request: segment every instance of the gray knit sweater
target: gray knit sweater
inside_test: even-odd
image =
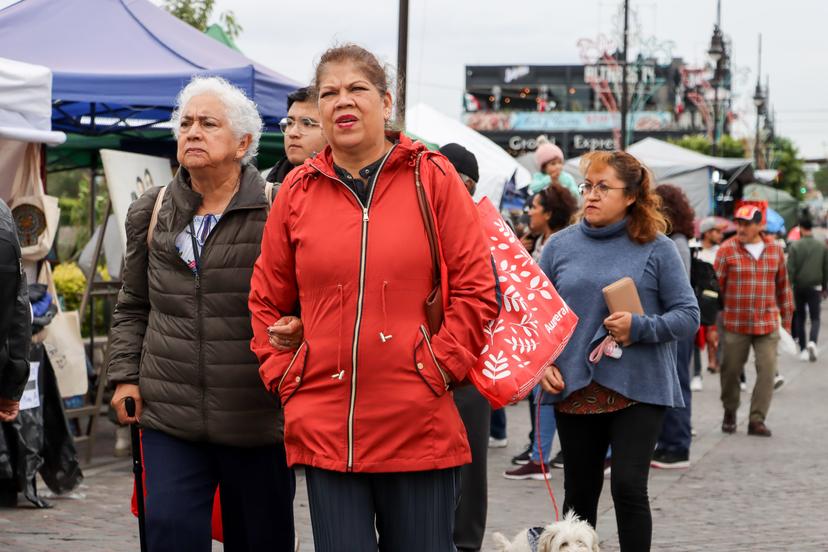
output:
[[[638,244],[628,237],[626,219],[607,227],[596,228],[583,221],[553,235],[544,249],[540,265],[567,304],[578,316],[580,321],[569,343],[556,362],[562,373],[566,386],[562,394],[545,396],[545,402],[557,402],[594,381],[627,397],[640,402],[668,406],[683,406],[676,367],[676,341],[693,335],[699,325],[699,309],[687,274],[674,242],[662,234],[647,244]],[[635,282],[645,314],[633,316],[631,332],[632,344],[624,349],[621,359],[604,358],[594,365],[588,361],[589,353],[607,334],[602,322],[609,313],[602,295],[602,288],[625,276],[631,277]]]

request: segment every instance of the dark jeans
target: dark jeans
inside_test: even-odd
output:
[[[295,478],[292,470],[287,467],[284,447],[280,445],[247,448],[186,441],[158,431],[144,429],[142,439],[146,479],[146,527],[149,552],[208,552],[212,549],[211,516],[216,488],[219,484],[225,551],[244,552],[268,551],[290,552],[294,550],[293,498],[295,491]]]
[[[648,496],[648,477],[653,450],[663,421],[665,407],[641,403],[611,413],[580,415],[557,413],[558,432],[564,456],[565,497],[563,512],[571,510],[596,527],[598,503],[604,482],[604,460],[609,446],[612,447],[611,489],[617,521],[620,548],[621,552],[646,552],[650,550],[652,531],[652,521]]]
[[[507,438],[507,422],[506,413],[504,407],[496,410],[491,410],[490,437],[497,439],[503,439]]]
[[[305,466],[315,552],[456,552],[453,540],[454,514],[460,491],[460,468],[414,472],[382,473],[343,473]]]
[[[472,462],[461,467],[461,489],[459,502],[455,514],[454,543],[460,551],[480,551],[486,527],[487,509],[487,459],[490,428],[491,408],[488,402],[473,385],[464,385],[454,390],[454,400],[466,429],[472,455]]]
[[[679,382],[685,406],[681,407],[669,408],[666,411],[662,428],[658,441],[657,448],[681,454],[689,453],[691,442],[691,408],[692,394],[690,390],[690,361],[694,346],[694,338],[692,337],[677,342],[677,368]]]
[[[805,349],[809,341],[817,343],[820,326],[820,314],[821,292],[814,287],[794,288],[795,309],[794,326],[793,328],[794,336],[798,339],[801,351]],[[808,338],[806,338],[806,315],[810,316],[811,324]]]

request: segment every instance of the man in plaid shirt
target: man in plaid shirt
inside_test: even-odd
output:
[[[724,353],[721,371],[721,398],[724,409],[722,432],[734,433],[736,429],[736,414],[740,400],[739,378],[752,346],[756,357],[757,378],[751,398],[748,434],[769,437],[771,432],[765,423],[773,392],[774,378],[777,371],[777,349],[780,319],[786,330],[790,332],[794,306],[792,292],[789,284],[783,248],[770,237],[765,237],[762,232],[762,212],[757,206],[745,205],[736,210],[734,217],[738,227],[737,235],[723,243],[716,255],[715,268],[724,297]]]

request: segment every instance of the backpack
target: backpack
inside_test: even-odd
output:
[[[709,263],[701,260],[694,254],[691,258],[691,268],[690,281],[697,299],[700,312],[700,322],[702,326],[716,325],[718,312],[721,307],[721,292],[719,282],[714,267]]]

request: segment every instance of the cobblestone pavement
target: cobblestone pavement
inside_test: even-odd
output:
[[[828,405],[828,347],[824,347],[822,360],[805,364],[783,355],[779,366],[788,383],[775,394],[768,422],[775,435],[769,439],[746,436],[747,403],[739,410],[739,433],[725,436],[719,430],[721,419],[718,378],[707,374],[704,391],[694,393],[693,424],[698,434],[693,443],[689,470],[652,471],[650,487],[654,525],[653,551],[828,551],[828,517],[822,513],[828,501],[828,486],[824,477],[828,455]],[[112,426],[104,421],[100,427],[105,436],[81,487],[68,497],[49,497],[55,508],[42,511],[27,507],[0,510],[0,551],[31,552],[138,551],[137,524],[127,508],[132,482],[129,462],[108,457],[112,444]],[[526,403],[508,408],[509,447],[489,450],[489,519],[484,551],[495,551],[490,533],[498,530],[510,536],[523,527],[547,524],[554,517],[550,497],[542,481],[507,481],[500,474],[510,466],[509,459],[525,446],[529,422]],[[602,499],[598,527],[604,552],[618,551],[614,514],[607,484]],[[303,551],[312,550],[307,498],[301,473],[294,508]],[[563,503],[562,470],[553,470],[552,486],[559,504]],[[749,363],[747,383],[751,388],[754,368]],[[750,401],[748,391],[742,400]]]

